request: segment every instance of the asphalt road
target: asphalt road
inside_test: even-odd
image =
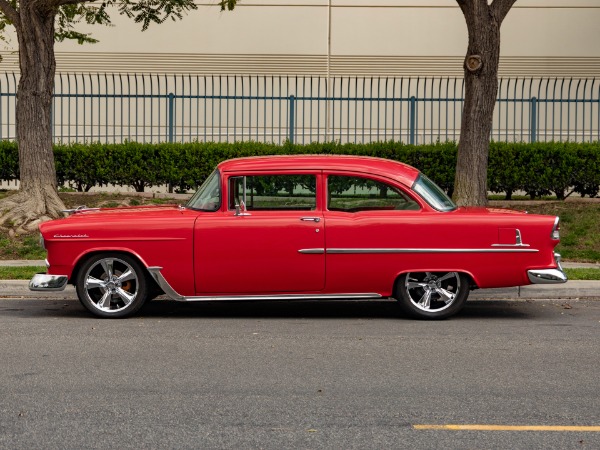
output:
[[[0,448],[277,448],[405,448],[450,449],[521,448],[600,449],[600,431],[463,431],[414,429],[415,425],[472,424],[487,425],[600,426],[600,300],[536,301],[471,301],[459,316],[443,322],[412,321],[400,315],[392,301],[188,304],[157,300],[146,306],[139,317],[123,320],[101,320],[90,317],[74,299],[0,299]]]

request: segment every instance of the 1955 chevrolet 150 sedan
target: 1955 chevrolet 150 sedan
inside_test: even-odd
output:
[[[363,157],[321,156],[277,156],[242,158],[221,162],[185,206],[149,206],[76,210],[70,217],[41,224],[40,229],[47,254],[48,273],[35,275],[30,284],[31,291],[62,290],[68,282],[75,285],[80,302],[96,316],[117,318],[135,314],[147,300],[163,293],[178,301],[345,299],[373,299],[393,296],[407,313],[420,318],[447,318],[462,309],[471,289],[507,287],[539,283],[562,283],[567,281],[554,248],[559,243],[559,218],[491,208],[457,208],[441,189],[414,167],[389,160]]]

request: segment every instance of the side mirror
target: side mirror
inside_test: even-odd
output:
[[[238,203],[236,201],[235,208],[235,216],[237,216],[248,215],[246,211],[247,211],[244,201],[243,200]]]

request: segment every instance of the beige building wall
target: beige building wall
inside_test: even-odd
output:
[[[154,26],[142,33],[139,25],[113,11],[114,27],[82,26],[83,30],[100,40],[98,44],[81,46],[72,42],[56,43],[58,72],[154,73],[163,74],[292,74],[330,75],[462,76],[462,65],[467,43],[467,34],[463,16],[454,0],[241,0],[234,12],[220,12],[215,1],[198,1],[198,9],[180,21]],[[501,76],[540,77],[592,77],[600,75],[600,0],[518,0],[504,22],[502,29]],[[0,71],[10,72],[18,70],[14,36],[3,48]]]

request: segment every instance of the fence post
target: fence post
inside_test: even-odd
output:
[[[50,124],[52,137],[52,141],[54,144],[55,140],[55,110],[54,103],[55,105],[54,98],[54,92],[53,95],[53,99],[51,104],[50,119],[51,123]]]
[[[174,94],[169,92],[168,97],[168,142],[173,144],[174,136]]]
[[[295,120],[295,97],[296,96],[292,95],[289,98],[289,130],[288,134],[289,142],[294,145]]]
[[[409,129],[409,142],[412,146],[415,144],[416,122],[416,98],[413,96],[409,98],[410,102]]]
[[[531,97],[531,105],[530,110],[531,108],[530,127],[530,142],[532,143],[536,142],[537,138],[537,107],[538,99],[535,97]]]

